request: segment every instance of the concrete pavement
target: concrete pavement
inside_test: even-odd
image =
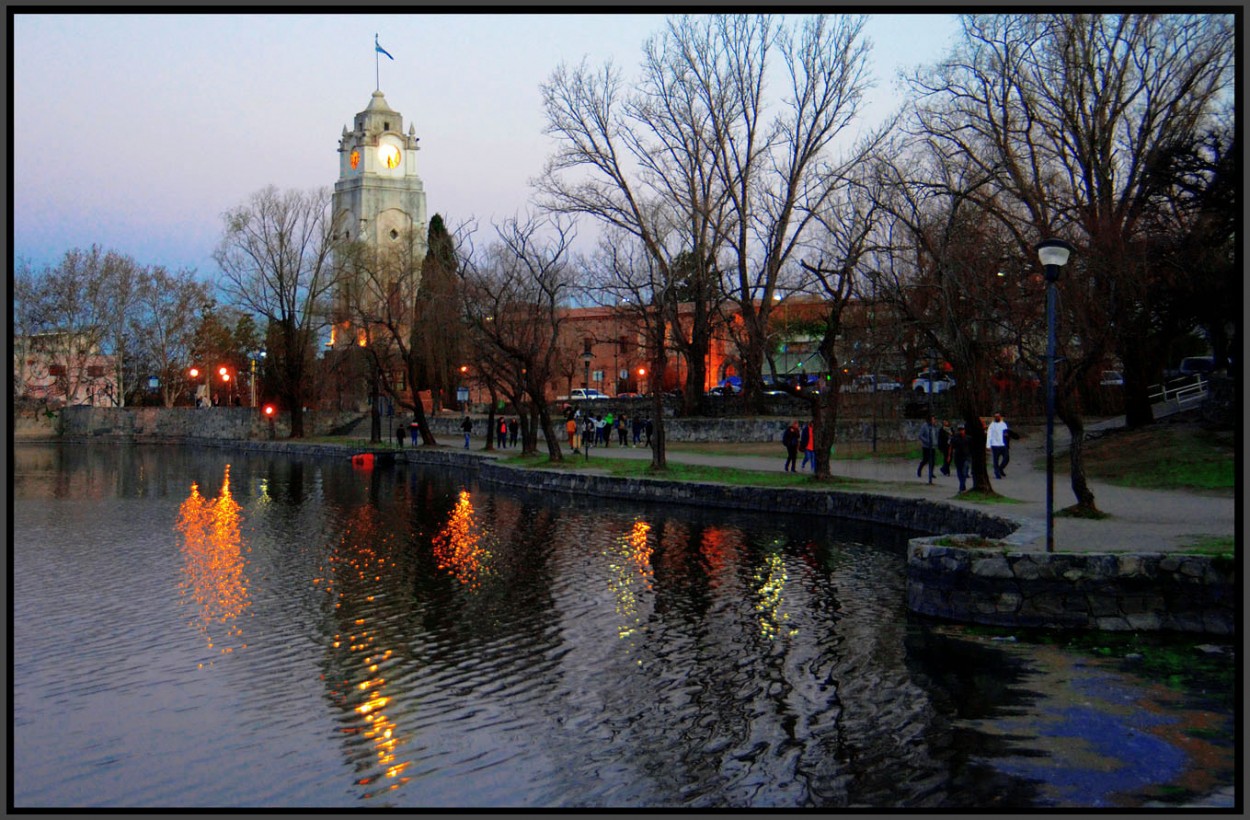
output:
[[[1110,517],[1098,520],[1055,517],[1055,550],[1073,552],[1132,551],[1136,552],[1173,551],[1192,547],[1196,541],[1206,536],[1229,537],[1236,534],[1234,494],[1128,488],[1089,480],[1097,508]],[[969,502],[958,497],[958,479],[935,472],[934,484],[915,477],[917,461],[894,458],[834,460],[830,469],[835,476],[865,481],[851,490],[943,502],[972,508],[1021,523],[1020,529],[1008,540],[1022,550],[1045,550],[1045,471],[1034,468],[1032,463],[1044,450],[1043,435],[1032,434],[1012,446],[1012,457],[1004,479],[991,481],[996,492],[1010,500],[1006,503]],[[781,472],[785,457],[782,445],[776,444],[776,457],[757,455],[716,455],[683,451],[679,444],[670,446],[667,457],[670,462]],[[1057,512],[1075,503],[1066,453],[1055,452],[1054,507]],[[592,448],[591,459],[620,458],[651,459],[649,448],[623,448],[615,444],[608,448]]]

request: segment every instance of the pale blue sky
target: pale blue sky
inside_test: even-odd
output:
[[[544,134],[539,86],[560,62],[612,60],[631,73],[638,63],[644,39],[662,28],[662,15],[486,14],[244,14],[233,12],[207,15],[14,14],[12,58],[13,258],[52,265],[70,248],[99,245],[132,255],[141,263],[196,269],[206,279],[217,273],[211,254],[222,232],[220,215],[268,184],[286,188],[332,187],[338,175],[337,143],[342,129],[366,106],[375,87],[374,33],[395,60],[380,59],[380,89],[421,138],[420,166],[430,214],[441,213],[452,225],[474,216],[482,226],[524,210],[531,194],[528,181],[539,173],[553,145]],[[935,60],[944,53],[958,25],[952,15],[874,15],[869,24],[877,83],[867,114],[877,120],[894,108],[893,78],[898,68]]]

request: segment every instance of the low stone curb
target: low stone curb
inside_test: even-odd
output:
[[[999,626],[1122,631],[1179,631],[1232,636],[1236,630],[1239,597],[1235,561],[1215,556],[1166,553],[1057,553],[1009,551],[1000,545],[953,546],[944,542],[978,542],[979,536],[965,535],[919,537],[910,541],[907,572],[907,604],[913,612],[940,618]]]

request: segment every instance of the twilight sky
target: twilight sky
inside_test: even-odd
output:
[[[366,106],[375,87],[374,35],[395,60],[379,57],[380,90],[422,140],[418,161],[430,214],[441,213],[451,227],[475,216],[486,238],[490,223],[523,211],[531,195],[528,181],[539,173],[553,146],[544,129],[539,86],[560,62],[601,64],[610,58],[632,77],[646,36],[661,31],[664,16],[618,14],[246,14],[235,11],[210,14],[13,14],[12,19],[12,259],[55,265],[66,250],[96,244],[131,255],[140,263],[195,269],[208,280],[218,273],[211,255],[221,235],[221,214],[271,183],[280,189],[332,187],[338,175],[337,144],[342,130]],[[867,113],[871,125],[893,109],[895,71],[941,57],[958,25],[952,15],[880,15],[868,23],[876,82]]]

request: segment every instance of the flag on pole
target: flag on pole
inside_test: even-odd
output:
[[[375,32],[375,51],[386,56],[391,59],[394,60],[393,56],[379,45],[378,40],[378,36]]]

